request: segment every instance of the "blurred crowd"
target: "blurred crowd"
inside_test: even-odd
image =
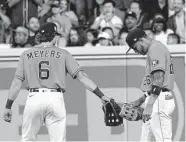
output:
[[[40,26],[41,25],[46,22],[52,22],[56,24],[58,32],[62,34],[61,35],[56,45],[60,47],[76,47],[81,46],[85,47],[96,46],[103,46],[126,45],[125,39],[129,31],[137,27],[143,28],[148,36],[152,38],[160,41],[165,44],[185,44],[186,39],[185,35],[186,31],[185,29],[186,25],[186,17],[185,0],[0,0],[0,43],[7,44],[11,44],[13,48],[18,48],[31,47],[37,44],[35,36]]]

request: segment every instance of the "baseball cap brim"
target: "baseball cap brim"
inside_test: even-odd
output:
[[[56,31],[56,35],[61,36],[63,35],[61,34],[57,32]]]
[[[132,48],[131,47],[127,50],[126,54],[128,54],[128,53]]]

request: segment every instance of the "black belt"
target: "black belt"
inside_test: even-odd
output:
[[[45,89],[39,88],[30,88],[30,90],[28,91],[33,92],[41,92],[39,91],[44,92],[48,92],[46,91],[55,92],[62,92],[60,88],[54,89],[56,88],[49,88],[51,89],[47,88]]]
[[[162,92],[170,92],[170,90],[166,88],[162,88]]]
[[[170,90],[166,88],[162,88],[162,92],[170,92]],[[149,97],[151,94],[151,92],[148,92]]]

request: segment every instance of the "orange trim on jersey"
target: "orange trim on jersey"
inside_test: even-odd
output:
[[[15,75],[13,76],[21,80],[21,81],[25,81],[23,80],[25,79],[17,75]]]
[[[75,78],[76,76],[79,71],[83,71],[84,70],[80,68],[72,75],[72,78],[76,79]]]

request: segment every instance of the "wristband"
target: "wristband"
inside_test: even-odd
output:
[[[11,109],[12,105],[14,101],[9,99],[8,99],[5,107],[7,108],[5,109]]]
[[[105,95],[100,91],[98,87],[92,92],[95,94],[100,98]]]
[[[151,93],[157,95],[158,97],[160,93],[162,88],[158,86],[154,85],[152,85],[152,88]]]

